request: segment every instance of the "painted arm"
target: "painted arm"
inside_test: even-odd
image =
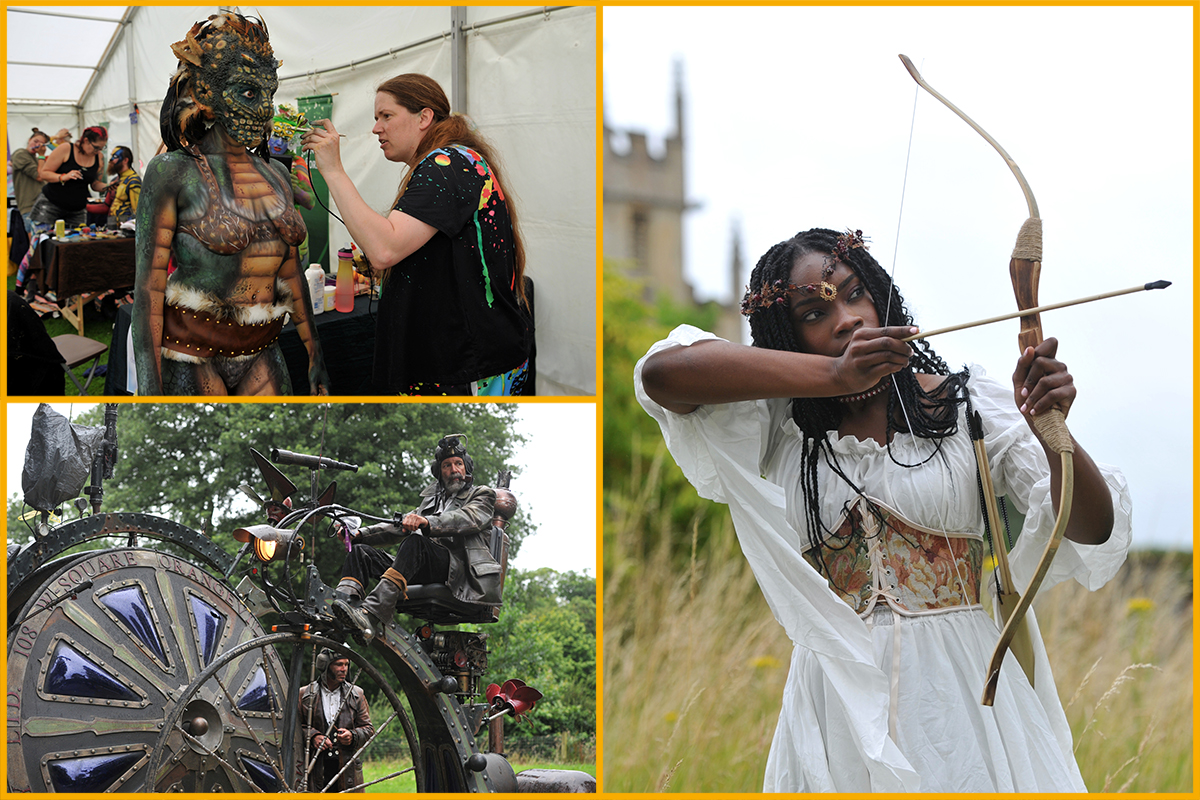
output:
[[[126,193],[131,207],[132,213],[136,214],[140,199],[141,189],[141,181],[138,179],[130,181],[126,188]]]
[[[288,254],[277,276],[290,287],[293,298],[292,319],[309,356],[309,365],[308,374],[310,385],[310,395],[327,395],[329,382],[315,328],[310,316],[311,300],[307,284],[299,268],[298,250],[297,246],[290,246]]]
[[[298,246],[289,246],[288,253],[276,276],[288,285],[293,297],[293,306],[290,313],[298,334],[309,356],[308,375],[311,395],[327,395],[329,391],[329,380],[324,364],[319,342],[311,316],[312,304],[308,286],[299,263]],[[273,178],[274,188],[284,196],[286,207],[291,208],[294,202],[289,173],[279,162],[271,161],[267,168]]]
[[[136,268],[132,330],[139,395],[162,395],[161,353],[167,273],[177,221],[177,199],[180,171],[157,156],[148,166],[145,193],[137,214]]]

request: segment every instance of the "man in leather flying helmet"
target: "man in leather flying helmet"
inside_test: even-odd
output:
[[[351,599],[335,599],[332,611],[347,628],[367,642],[381,633],[410,584],[446,583],[459,601],[499,606],[501,587],[501,567],[492,554],[488,543],[497,493],[490,487],[473,485],[473,462],[465,447],[465,434],[449,434],[438,442],[430,468],[435,482],[422,491],[419,506],[398,520],[360,529],[354,537],[337,591]],[[398,542],[398,547],[394,560],[376,546]],[[359,603],[367,584],[377,581],[375,588]]]

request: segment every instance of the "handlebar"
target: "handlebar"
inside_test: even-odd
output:
[[[271,451],[271,458],[273,462],[278,464],[295,465],[316,469],[325,469],[346,470],[354,472],[358,472],[359,466],[335,460],[330,458],[293,452],[273,447]]]

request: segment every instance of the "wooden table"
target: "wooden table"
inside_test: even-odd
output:
[[[32,271],[40,271],[38,281],[44,290],[53,291],[61,304],[64,317],[83,335],[83,305],[105,291],[132,289],[135,276],[135,239],[131,237],[114,239],[98,239],[61,242],[52,238],[42,241],[35,250],[31,263]]]

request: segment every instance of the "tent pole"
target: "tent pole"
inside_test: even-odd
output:
[[[131,25],[133,13],[137,8],[131,7],[125,24],[130,26],[123,38],[127,62],[127,73],[128,107],[126,111],[130,114],[131,126],[130,144],[131,152],[130,168],[137,168],[139,161],[139,124],[133,122],[132,111],[136,104],[137,93],[136,88],[136,75],[134,59],[134,37]]]
[[[465,114],[468,110],[467,95],[467,46],[465,29],[467,22],[467,9],[463,6],[451,6],[451,106],[452,110]]]
[[[92,74],[79,99],[78,104],[81,119],[80,124],[82,130],[83,120],[83,110],[90,94],[99,76],[104,70],[114,54],[118,41],[125,31],[126,26],[137,11],[137,7],[133,6],[127,8],[118,23],[106,48]]]

